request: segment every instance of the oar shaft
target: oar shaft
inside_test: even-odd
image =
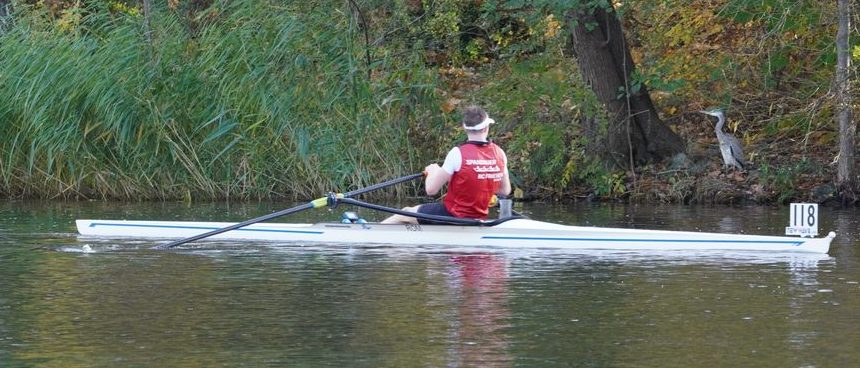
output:
[[[314,202],[308,202],[306,204],[277,212],[249,220],[205,233],[196,235],[191,237],[179,240],[169,243],[156,246],[155,249],[165,249],[175,247],[179,245],[209,237],[222,233],[244,227],[256,223],[265,221],[282,216],[308,209],[314,208]]]
[[[424,173],[417,173],[414,174],[391,180],[364,188],[345,193],[343,196],[347,198],[352,197],[372,191],[387,187],[393,185],[417,179],[424,176]]]
[[[167,249],[175,247],[179,245],[198,240],[257,223],[262,222],[308,209],[322,207],[327,204],[328,197],[322,197],[302,205],[276,212],[222,228],[169,243],[156,246],[154,249]],[[386,187],[415,179],[424,176],[423,172],[414,174],[391,180],[364,188],[349,192],[345,194],[338,194],[337,197],[348,197],[355,196]]]

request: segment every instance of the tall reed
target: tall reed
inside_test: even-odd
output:
[[[344,191],[415,171],[423,160],[415,157],[406,135],[412,121],[432,116],[434,77],[420,65],[421,58],[378,58],[373,66],[365,63],[365,50],[350,11],[320,7],[310,9],[253,0],[236,0],[200,13],[207,21],[191,32],[183,16],[165,7],[155,6],[151,15],[152,43],[147,43],[141,12],[86,8],[79,24],[60,26],[38,8],[19,9],[12,27],[0,39],[0,194],[11,197],[154,199],[269,198],[276,197],[308,198],[332,190]]]

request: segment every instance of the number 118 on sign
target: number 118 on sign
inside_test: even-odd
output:
[[[790,206],[790,223],[788,227],[786,227],[786,235],[814,236],[818,235],[818,204],[802,203],[792,203]]]

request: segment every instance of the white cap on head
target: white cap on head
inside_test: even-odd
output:
[[[483,129],[487,127],[491,124],[493,124],[496,122],[492,119],[488,115],[482,122],[474,126],[468,126],[464,124],[463,123],[463,128],[467,130],[476,131],[478,131]]]

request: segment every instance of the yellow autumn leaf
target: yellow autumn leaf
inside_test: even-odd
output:
[[[514,196],[514,198],[519,199],[523,198],[524,196],[524,191],[520,188],[515,188],[513,192]]]
[[[555,38],[559,33],[561,29],[561,23],[557,20],[555,18],[553,14],[549,14],[544,20],[546,23],[546,29],[544,35],[545,38],[548,39]]]
[[[445,113],[449,113],[453,111],[458,106],[461,101],[460,99],[454,98],[449,98],[443,103],[441,107],[442,109]]]

